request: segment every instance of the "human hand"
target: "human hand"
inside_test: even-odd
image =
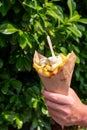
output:
[[[42,93],[45,99],[48,109],[49,113],[54,120],[59,124],[64,126],[77,125],[87,126],[87,106],[82,103],[79,98],[73,90],[73,88],[72,90],[70,87],[68,96],[63,95],[55,93],[49,92],[45,90],[42,90]]]

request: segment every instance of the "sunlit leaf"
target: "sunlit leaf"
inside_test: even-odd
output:
[[[37,10],[38,10],[38,11],[42,9],[42,7],[36,4],[35,6],[35,2],[32,1],[30,4],[28,4],[25,2],[23,2],[24,5],[32,9]]]
[[[87,18],[82,18],[77,21],[80,22],[84,24],[87,24]]]
[[[78,53],[80,53],[80,51],[78,47],[73,44],[72,46],[74,50]]]
[[[1,13],[3,17],[7,15],[9,8],[10,10],[10,5],[8,1],[3,1],[5,0],[1,1],[0,2],[0,13]]]
[[[23,124],[23,123],[17,116],[16,118],[16,122],[18,129],[22,128]]]
[[[49,115],[48,112],[48,110],[47,109],[43,107],[42,109],[42,113],[45,115]]]
[[[67,54],[67,49],[63,47],[60,47],[61,52],[65,54]]]
[[[68,27],[68,31],[69,29],[75,36],[79,37],[83,36],[82,35],[81,31],[76,28],[72,27]]]
[[[8,23],[4,23],[0,25],[0,33],[7,34],[12,34],[18,31],[19,30],[12,25],[13,24]]]
[[[52,10],[47,10],[47,15],[49,15],[53,17],[53,18],[57,18],[57,19],[61,20],[60,16],[59,16]]]
[[[69,22],[78,21],[79,21],[80,17],[80,15],[78,14],[74,15],[69,19]]]
[[[70,13],[70,17],[72,17],[74,12],[76,8],[76,3],[72,0],[68,0],[67,3]]]
[[[77,63],[79,64],[80,62],[80,59],[77,55],[76,62]]]
[[[29,34],[25,32],[21,31],[19,33],[20,38],[19,36],[19,44],[22,49],[23,49],[28,45],[31,49],[32,47],[32,41],[31,43],[32,39],[31,34],[29,37]]]

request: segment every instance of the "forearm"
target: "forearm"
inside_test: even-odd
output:
[[[83,105],[83,108],[80,109],[82,109],[81,120],[79,124],[81,126],[87,127],[87,105]]]

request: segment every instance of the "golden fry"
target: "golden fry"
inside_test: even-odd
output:
[[[58,62],[58,60],[56,63],[50,64],[49,63],[48,59],[46,58],[43,59],[43,56],[41,60],[40,58],[40,62],[36,62],[36,59],[35,62],[34,61],[33,66],[39,74],[40,74],[46,77],[51,77],[51,76],[56,74],[63,66],[67,61],[69,57],[69,53],[67,56],[62,55],[64,54],[59,54],[60,58],[61,58],[62,62]]]

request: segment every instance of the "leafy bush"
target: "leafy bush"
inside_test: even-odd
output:
[[[38,129],[42,130],[45,129],[50,130],[53,122],[50,118],[43,98],[40,93],[43,86],[36,72],[32,67],[34,51],[36,50],[41,53],[47,56],[51,56],[49,48],[47,44],[46,37],[49,33],[53,43],[53,47],[56,55],[60,52],[66,54],[72,50],[77,54],[77,59],[72,81],[72,85],[82,100],[86,103],[87,99],[87,81],[86,83],[87,75],[86,71],[87,69],[86,63],[87,63],[87,33],[86,29],[87,19],[82,17],[81,15],[86,16],[83,13],[84,10],[80,10],[81,8],[78,3],[82,3],[78,1],[74,2],[73,0],[69,0],[66,2],[63,0],[39,0],[41,1],[35,0],[10,0],[4,1],[6,0],[1,0],[0,5],[0,17],[1,15],[0,24],[0,89],[0,112],[1,110],[0,117],[0,129],[4,130],[8,130],[10,124],[15,128],[20,129],[25,128],[27,123],[30,130]],[[84,0],[83,5],[87,4],[86,0]],[[76,2],[78,5],[76,9]]]

